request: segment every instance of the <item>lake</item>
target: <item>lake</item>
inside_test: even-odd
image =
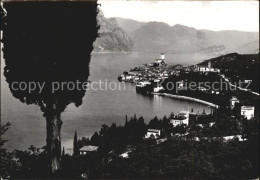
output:
[[[63,125],[61,130],[62,144],[65,148],[66,152],[71,152],[73,144],[72,140],[76,129],[79,137],[90,137],[95,131],[99,131],[102,124],[110,125],[114,122],[117,124],[124,124],[126,115],[129,117],[134,115],[143,116],[146,122],[155,117],[161,118],[165,115],[168,116],[171,112],[176,113],[183,110],[191,110],[192,107],[195,112],[206,110],[206,112],[210,112],[209,108],[203,104],[173,99],[168,97],[152,96],[144,96],[136,93],[134,84],[125,84],[125,88],[113,90],[87,90],[81,106],[77,108],[71,103],[62,114]],[[25,149],[32,145],[37,147],[41,147],[45,145],[46,133],[46,123],[38,106],[34,105],[27,105],[12,97],[2,72],[1,75],[1,117],[2,123],[11,122],[11,127],[3,138],[10,140],[5,144],[9,150],[18,149]],[[124,71],[137,66],[141,66],[146,63],[152,62],[157,58],[159,58],[159,54],[149,54],[135,53],[133,54],[93,54],[90,65],[90,75],[89,80],[93,82],[101,80],[109,83],[114,82],[121,84],[124,88],[124,84],[118,82],[116,77]],[[166,54],[165,61],[169,64],[181,64],[186,65],[198,63],[208,58],[207,56],[177,54]],[[2,69],[4,64],[1,58]]]

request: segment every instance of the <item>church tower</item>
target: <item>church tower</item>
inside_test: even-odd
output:
[[[211,62],[209,60],[208,64],[208,68],[211,68]]]

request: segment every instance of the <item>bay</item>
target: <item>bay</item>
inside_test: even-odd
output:
[[[62,114],[63,125],[61,130],[62,144],[65,148],[67,153],[72,151],[74,131],[77,131],[79,137],[90,137],[95,131],[99,131],[102,124],[110,125],[114,122],[119,125],[125,124],[125,116],[134,116],[135,113],[137,117],[143,116],[147,123],[154,117],[163,118],[164,115],[168,116],[171,112],[176,113],[185,110],[190,111],[192,107],[195,112],[202,112],[204,108],[206,112],[210,112],[209,108],[205,105],[193,102],[173,99],[168,97],[152,96],[144,96],[136,93],[134,84],[124,84],[117,81],[117,76],[130,69],[137,66],[142,66],[143,64],[152,62],[157,58],[159,58],[159,54],[153,53],[134,53],[130,54],[93,54],[90,65],[90,75],[89,79],[91,83],[101,81],[109,85],[116,84],[117,88],[114,90],[109,89],[105,90],[100,89],[96,90],[92,89],[87,90],[83,100],[83,104],[76,108],[74,104],[70,104]],[[2,57],[1,60],[1,119],[2,123],[11,122],[11,127],[3,138],[9,140],[5,145],[9,150],[20,149],[26,149],[31,145],[41,147],[45,145],[46,133],[46,123],[39,108],[35,105],[27,105],[22,103],[11,95],[10,91],[3,75],[2,69],[4,65]],[[188,65],[197,63],[208,58],[207,56],[184,54],[167,54],[165,59],[168,64],[179,64]]]

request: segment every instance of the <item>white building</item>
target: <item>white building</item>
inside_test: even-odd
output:
[[[247,120],[249,120],[254,117],[254,107],[252,106],[242,106],[241,109],[241,115],[247,118]]]
[[[155,84],[156,83],[159,83],[161,80],[161,78],[158,78],[154,79]]]
[[[161,53],[160,58],[155,60],[157,61],[151,64],[154,64],[151,66],[159,66],[157,67],[162,66],[166,65],[165,60],[164,62],[165,58],[165,57],[164,53]]]
[[[195,124],[198,126],[202,128],[206,125],[204,124]],[[212,122],[208,124],[210,126],[208,127],[212,127],[215,123],[216,122]]]
[[[135,77],[131,75],[121,75],[117,78],[123,81],[129,81]]]
[[[174,127],[178,125],[183,125],[181,124],[189,125],[189,111],[182,111],[178,114],[172,119],[171,118],[170,122]]]
[[[136,87],[140,88],[144,87],[148,85],[151,85],[151,82],[147,81],[142,81],[137,83],[136,82]]]
[[[156,59],[156,64],[157,62],[159,67],[160,62],[161,64],[163,60],[161,59]]]
[[[178,119],[171,119],[170,122],[174,127],[179,125],[184,124],[183,121],[184,120]]]
[[[119,155],[119,157],[124,158],[129,158],[129,153],[132,152],[133,149],[127,149],[126,151]]]
[[[98,146],[86,145],[88,146],[84,146],[80,149],[79,150],[80,154],[83,155],[84,155],[90,152],[96,152],[98,148]]]
[[[161,86],[156,86],[158,87],[154,87],[153,92],[155,92],[156,93],[162,91],[160,90],[164,90],[165,89]]]
[[[230,105],[232,109],[235,107],[235,104],[239,103],[239,99],[238,101],[237,97],[233,96],[230,100]]]
[[[245,79],[244,82],[245,83],[252,83],[252,80]]]
[[[147,134],[146,133],[145,138],[151,138],[149,137],[159,138],[160,134],[161,131],[157,129],[148,129]]]
[[[220,69],[215,68],[211,67],[211,63],[209,60],[208,65],[196,65],[197,71],[205,73],[203,72],[218,72],[219,74],[220,70]]]
[[[197,69],[199,72],[205,72],[206,71],[206,67],[200,66],[198,66]]]
[[[176,84],[178,90],[182,90],[184,88],[184,84],[183,80],[181,81],[177,81]]]

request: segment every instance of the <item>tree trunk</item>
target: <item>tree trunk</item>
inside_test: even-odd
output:
[[[58,172],[61,168],[61,144],[60,131],[62,123],[60,116],[61,113],[57,111],[56,105],[54,104],[50,106],[49,105],[48,111],[46,116],[47,128],[47,137],[46,141],[47,145],[47,151],[49,159],[50,165],[50,169],[52,174],[54,174]]]

